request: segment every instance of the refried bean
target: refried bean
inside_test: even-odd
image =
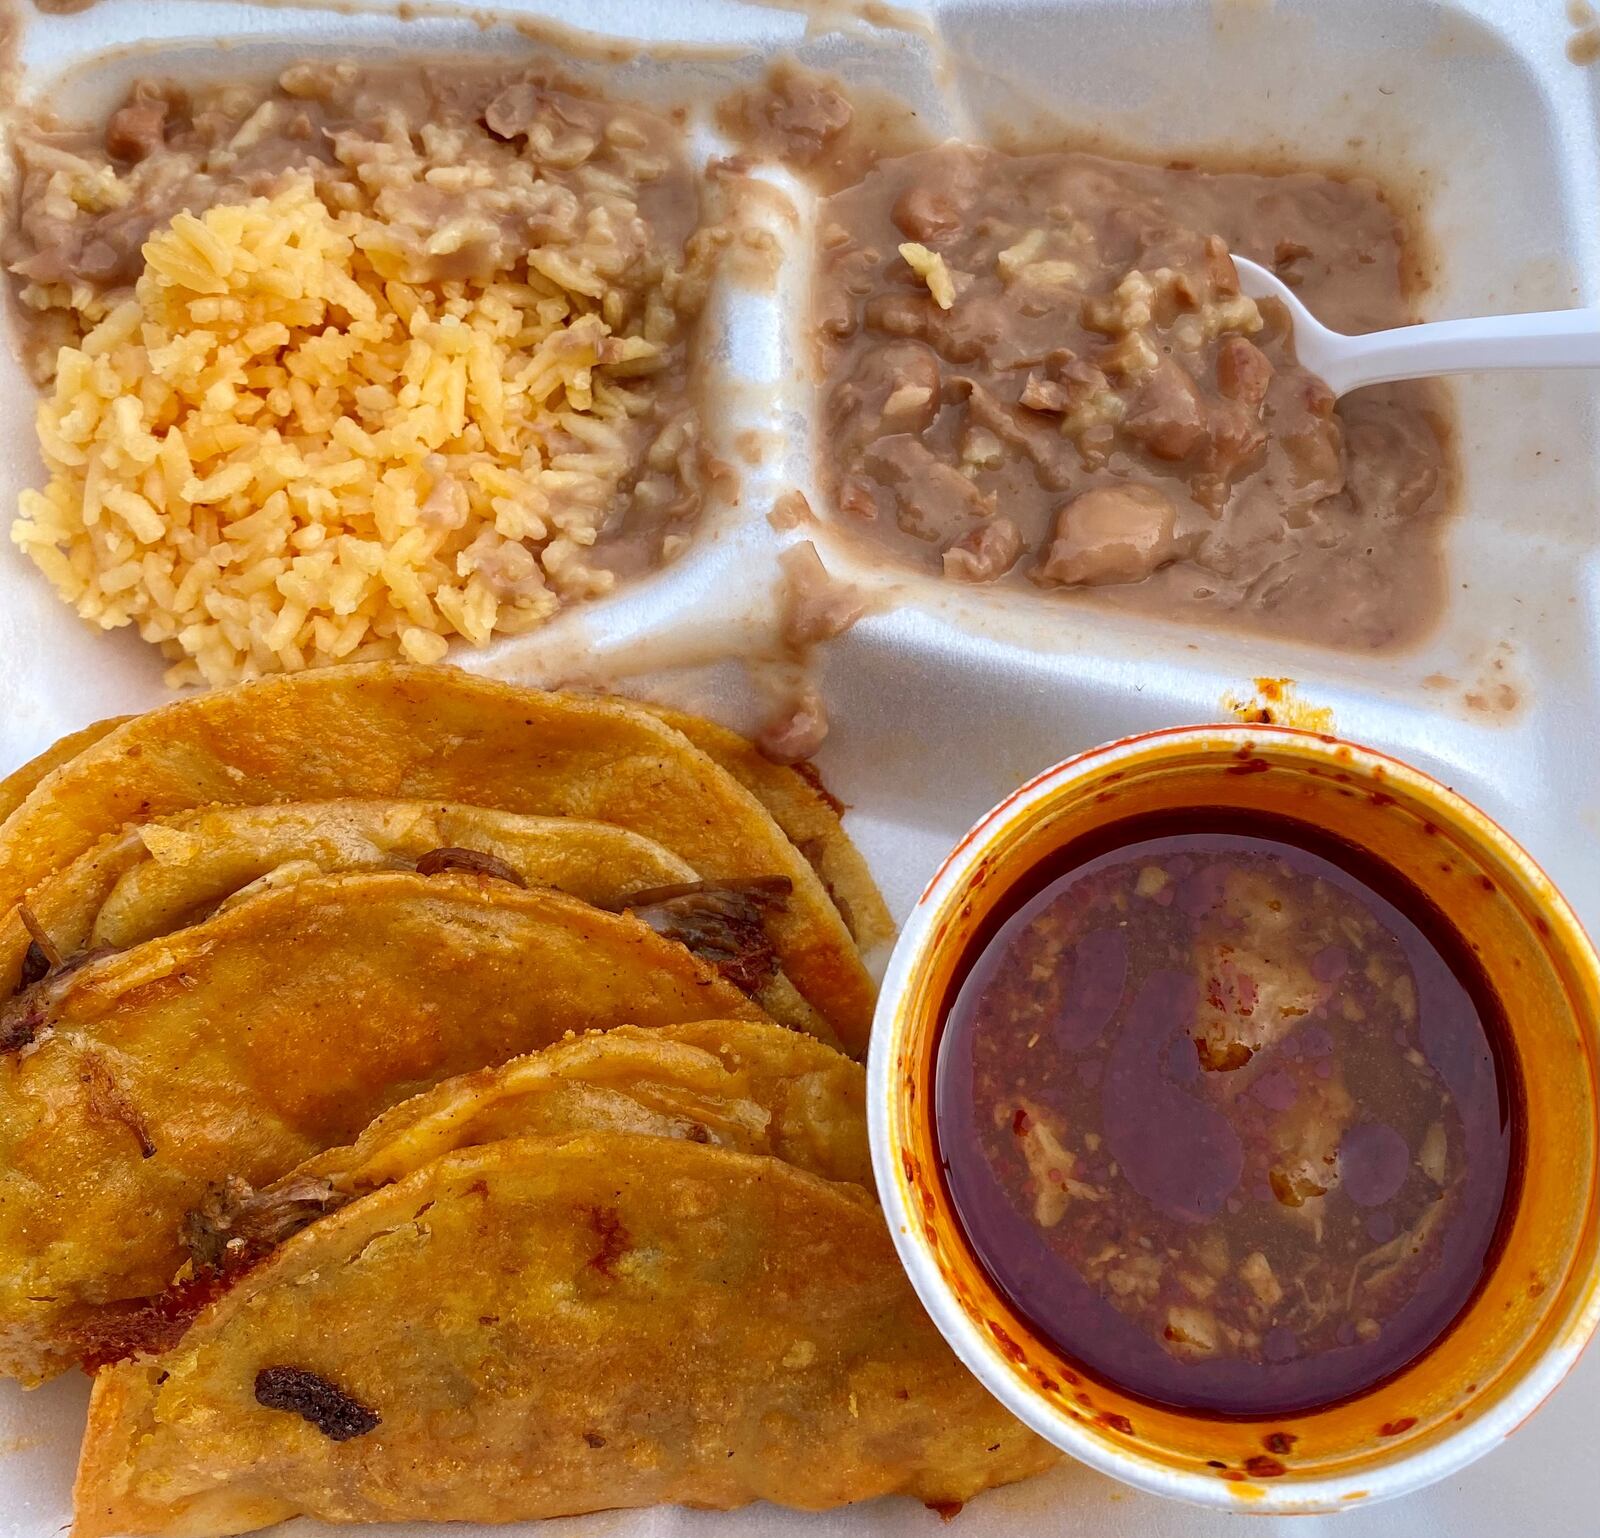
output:
[[[883,161],[821,205],[815,316],[824,373],[821,477],[833,519],[908,562],[964,583],[1001,583],[1048,592],[1093,588],[1102,602],[1193,620],[1217,620],[1345,647],[1371,650],[1417,639],[1436,613],[1443,593],[1440,533],[1452,480],[1432,392],[1418,384],[1371,388],[1340,402],[1297,362],[1282,308],[1241,295],[1230,252],[1275,268],[1327,325],[1357,333],[1409,321],[1402,279],[1405,230],[1374,185],[1315,174],[1218,174],[1127,163],[1082,153],[1016,155],[954,143]]]
[[[12,535],[83,618],[104,628],[133,624],[173,660],[172,684],[210,682],[367,656],[441,661],[455,636],[473,645],[534,630],[564,605],[600,596],[686,550],[707,496],[726,471],[705,446],[693,361],[699,316],[732,232],[701,221],[701,181],[680,124],[631,103],[606,101],[539,65],[415,59],[369,68],[332,60],[293,64],[276,76],[196,87],[144,80],[100,124],[62,125],[43,107],[21,115],[10,140],[17,173],[2,258],[13,277],[26,357],[46,392],[39,428],[50,483],[24,493]]]
[[[622,301],[611,323],[633,322],[645,310],[671,344],[643,384],[651,409],[635,419],[637,467],[608,511],[591,563],[625,576],[649,569],[682,547],[702,503],[706,467],[695,460],[698,422],[690,397],[687,332],[715,265],[715,243],[701,227],[700,188],[679,127],[636,106],[615,104],[526,69],[440,60],[374,67],[311,61],[290,66],[275,81],[239,80],[189,90],[166,80],[140,80],[101,128],[24,120],[14,133],[18,178],[2,258],[20,290],[25,349],[37,378],[50,379],[60,345],[76,345],[143,271],[142,247],[175,216],[269,195],[297,175],[310,175],[324,201],[336,209],[357,203],[356,182],[385,222],[411,282],[484,281],[513,271],[529,250],[610,242],[608,278]],[[504,173],[517,161],[537,165],[531,192]],[[665,263],[682,269],[669,300],[654,277]]]

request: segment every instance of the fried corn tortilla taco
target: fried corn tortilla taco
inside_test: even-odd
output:
[[[87,950],[127,948],[205,918],[223,902],[259,883],[282,884],[311,875],[366,869],[475,870],[530,887],[552,887],[614,912],[634,907],[655,929],[701,953],[777,1019],[831,1042],[834,1034],[777,967],[768,925],[773,912],[789,901],[788,877],[757,877],[732,885],[702,884],[691,866],[659,845],[625,829],[577,818],[530,817],[488,808],[420,802],[347,801],[216,807],[126,826],[38,884],[20,906],[0,920],[0,998]]]
[[[755,796],[818,874],[862,950],[870,950],[894,939],[895,925],[864,860],[842,828],[843,806],[832,796],[809,763],[779,764],[765,758],[749,740],[726,728],[689,713],[648,705],[642,707],[682,734]],[[116,717],[90,725],[66,737],[0,782],[0,821],[7,817],[42,778],[131,718]]]
[[[632,916],[607,913],[564,895],[477,876],[374,873],[310,878],[245,898],[204,923],[51,976],[0,1006],[0,1371],[35,1382],[75,1360],[94,1359],[143,1328],[138,1300],[161,1292],[183,1260],[179,1226],[212,1184],[232,1175],[262,1185],[324,1148],[351,1141],[377,1113],[442,1079],[540,1048],[570,1032],[630,1023],[646,1027],[713,1016],[760,1017],[755,1004],[703,962]]]
[[[0,822],[9,817],[43,779],[130,718],[116,717],[92,724],[61,738],[43,752],[0,780]]]
[[[74,1538],[119,1534],[206,1537],[247,1531],[303,1513],[331,1521],[522,1520],[665,1502],[729,1509],[759,1498],[811,1510],[896,1492],[944,1505],[1044,1469],[1057,1455],[1007,1414],[961,1367],[923,1312],[897,1262],[879,1210],[864,1192],[768,1158],[683,1140],[607,1132],[571,1138],[518,1138],[450,1153],[303,1229],[211,1303],[172,1351],[112,1367],[97,1377],[75,1495]]]
[[[783,766],[766,759],[750,741],[719,725],[681,712],[652,706],[646,707],[725,769],[763,804],[786,835],[816,871],[862,950],[867,951],[892,941],[896,932],[893,920],[862,856],[844,830],[841,819],[844,808],[828,791],[808,762]]]
[[[184,1222],[194,1274],[246,1265],[310,1221],[456,1150],[513,1138],[610,1131],[670,1137],[768,1155],[826,1178],[870,1188],[872,1179],[865,1121],[863,1068],[844,1055],[792,1029],[753,1020],[723,1020],[590,1032],[492,1068],[450,1079],[401,1103],[377,1118],[352,1144],[327,1150],[260,1190],[235,1176],[213,1189]]]
[[[643,708],[625,702],[524,690],[455,670],[382,663],[346,666],[266,679],[176,702],[121,724],[43,778],[0,828],[0,908],[14,906],[50,872],[66,865],[121,826],[203,807],[349,798],[461,801],[531,815],[563,815],[610,823],[646,836],[686,861],[705,882],[737,881],[752,875],[786,877],[792,886],[785,908],[766,917],[784,973],[854,1055],[865,1050],[875,990],[848,929],[820,879],[757,798],[677,731]]]

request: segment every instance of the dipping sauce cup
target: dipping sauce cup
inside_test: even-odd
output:
[[[1044,1437],[1101,1471],[1156,1493],[1227,1509],[1285,1513],[1344,1509],[1411,1491],[1455,1472],[1510,1435],[1563,1379],[1596,1327],[1600,1303],[1600,960],[1570,907],[1514,839],[1464,799],[1405,763],[1330,736],[1277,727],[1225,725],[1158,731],[1095,749],[1043,773],[991,811],[951,853],[910,916],[887,971],[874,1028],[869,1071],[869,1121],[878,1190],[901,1258],[925,1306],[960,1358],[1007,1407]],[[1420,1356],[1374,1387],[1331,1406],[1257,1419],[1218,1417],[1136,1399],[1062,1355],[1010,1304],[970,1248],[941,1171],[933,1116],[939,1035],[973,941],[1009,906],[1006,894],[1065,846],[1124,819],[1204,808],[1287,816],[1364,851],[1422,893],[1471,947],[1498,996],[1522,1091],[1520,1172],[1492,1267],[1457,1321]]]

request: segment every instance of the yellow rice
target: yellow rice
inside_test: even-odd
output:
[[[179,215],[144,246],[145,269],[135,288],[75,346],[61,349],[53,388],[37,414],[49,485],[23,496],[12,536],[84,618],[106,628],[131,624],[177,660],[169,681],[224,684],[257,674],[367,657],[439,660],[453,635],[476,645],[540,625],[563,601],[606,592],[613,578],[587,554],[612,499],[646,447],[637,423],[651,400],[639,377],[659,368],[671,311],[652,303],[637,336],[611,334],[603,278],[569,251],[484,280],[411,282],[380,221],[362,210],[329,211],[306,178],[292,179],[272,198]],[[648,447],[652,461],[681,452],[671,428]]]

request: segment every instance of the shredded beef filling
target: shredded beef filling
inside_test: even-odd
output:
[[[15,1053],[32,1044],[45,1027],[49,1017],[44,1000],[37,996],[37,982],[0,1007],[0,1054]]]
[[[320,1216],[344,1203],[329,1181],[307,1176],[292,1177],[259,1192],[240,1177],[230,1175],[223,1183],[210,1187],[200,1204],[186,1215],[180,1232],[197,1276],[231,1273],[247,1268]]]
[[[521,874],[505,861],[489,853],[458,847],[443,847],[429,852],[418,858],[416,869],[419,874],[426,876],[455,872],[483,875],[508,882],[518,887],[525,887],[526,883]]]
[[[723,882],[701,882],[651,889],[634,894],[622,906],[662,936],[678,941],[746,993],[755,993],[771,981],[777,970],[777,959],[762,918],[766,911],[783,909],[793,885],[787,877],[775,876]]]
[[[31,941],[24,956],[17,987],[14,992],[21,992],[48,975],[52,967],[49,958],[37,941]]]
[[[62,965],[63,957],[50,936],[38,920],[27,902],[21,902],[17,909],[18,916],[31,938],[24,960],[22,979],[18,989],[39,980],[51,970]]]
[[[55,1001],[63,983],[82,966],[112,953],[110,948],[102,947],[86,950],[64,960],[54,961],[39,947],[46,969],[39,973],[34,947],[30,946],[25,958],[20,981],[10,998],[0,1001],[0,1055],[19,1051],[33,1043],[51,1025]]]

